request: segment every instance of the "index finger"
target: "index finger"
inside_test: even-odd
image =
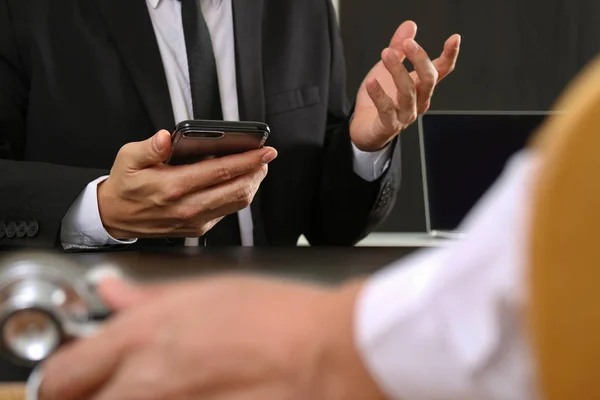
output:
[[[202,189],[228,181],[262,167],[270,162],[277,157],[277,151],[271,147],[264,147],[264,148],[202,161],[191,165],[177,166],[175,177],[175,185],[179,186],[177,191],[183,194],[192,193]],[[171,173],[173,170],[166,169],[166,174]]]
[[[66,346],[42,364],[42,371],[43,379],[38,392],[41,400],[80,400],[86,398],[95,392],[112,377],[113,372],[117,370],[127,349],[128,340],[126,335],[110,335],[108,331],[101,331],[95,335],[78,341]]]
[[[98,292],[103,301],[111,311],[116,312],[130,308],[139,304],[143,304],[153,299],[166,295],[170,293],[184,290],[188,287],[194,286],[198,284],[199,279],[186,279],[174,280],[167,282],[144,284],[129,282],[121,278],[115,278],[111,277],[105,279],[98,284]]]

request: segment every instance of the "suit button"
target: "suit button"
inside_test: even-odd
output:
[[[389,195],[391,191],[391,185],[389,181],[384,184],[384,186],[382,192],[383,195]]]
[[[39,231],[39,226],[38,222],[34,220],[35,221],[29,221],[29,223],[27,225],[27,236],[31,238],[36,236]]]
[[[16,235],[17,231],[17,225],[14,221],[10,221],[7,225],[6,230],[6,237],[8,238],[12,238]]]
[[[17,225],[17,232],[16,234],[18,238],[22,238],[26,235],[27,231],[27,223],[24,221],[19,221],[19,223]]]
[[[6,224],[2,221],[0,221],[0,239],[4,238],[6,235]]]

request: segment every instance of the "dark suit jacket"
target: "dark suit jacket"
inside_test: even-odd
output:
[[[55,246],[59,244],[61,220],[77,196],[91,180],[108,173],[116,154],[123,144],[148,138],[161,128],[172,130],[175,124],[162,62],[145,0],[0,0],[0,220],[5,223],[25,221],[17,235],[13,225],[0,241],[0,246]],[[252,205],[256,244],[294,245],[302,233],[314,245],[351,245],[367,235],[391,210],[400,180],[399,150],[395,149],[391,166],[383,177],[375,182],[366,182],[354,173],[348,127],[350,108],[345,95],[345,69],[341,42],[333,8],[329,0],[233,0],[240,119],[268,122],[272,130],[267,144],[278,148],[279,154]]]

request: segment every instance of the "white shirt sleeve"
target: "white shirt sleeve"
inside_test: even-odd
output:
[[[383,175],[389,166],[393,149],[393,147],[389,144],[384,148],[375,152],[365,152],[358,149],[352,142],[353,156],[353,166],[355,173],[368,182],[373,182]]]
[[[456,400],[471,399],[494,400],[535,400],[534,370],[524,328],[524,306],[527,286],[525,282],[528,196],[529,182],[534,176],[534,158],[523,153],[513,161],[496,184],[484,197],[466,219],[461,229],[466,235],[459,241],[451,242],[440,248],[425,250],[395,264],[375,275],[367,282],[356,304],[355,325],[357,346],[367,367],[384,392],[393,400]]]
[[[126,240],[118,240],[109,235],[102,223],[99,211],[97,196],[97,188],[98,184],[105,180],[108,176],[103,176],[89,183],[72,205],[62,220],[61,233],[61,241],[62,245],[65,250],[80,250],[91,249],[108,246],[121,245],[125,245],[135,243],[138,239]]]

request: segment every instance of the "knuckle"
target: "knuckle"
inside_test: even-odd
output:
[[[409,116],[409,120],[411,124],[415,122],[417,120],[418,116],[418,113],[415,109]]]
[[[197,225],[195,231],[196,235],[199,236],[203,236],[207,234],[221,218],[220,218],[207,222],[201,222],[203,223]]]
[[[176,201],[180,199],[185,196],[188,191],[188,185],[183,182],[175,182],[170,184],[163,187],[162,192],[162,198],[168,202]]]
[[[435,83],[438,77],[438,71],[434,69],[431,69],[423,74],[424,76],[422,77],[423,81],[428,83],[431,84]]]
[[[416,86],[414,82],[415,81],[410,80],[410,82],[406,82],[406,83],[400,86],[400,92],[402,96],[411,97],[415,95],[416,90]]]
[[[426,100],[428,101],[424,102],[419,111],[420,114],[422,114],[424,113],[430,108],[431,102],[430,100]]]
[[[391,101],[389,99],[385,99],[387,100],[383,101],[380,108],[384,113],[395,113],[395,104]]]
[[[265,165],[258,169],[258,170],[257,174],[260,181],[261,181],[267,176],[268,172],[268,165]]]
[[[377,86],[375,90],[375,97],[381,104],[381,102],[385,102],[386,98],[386,94],[384,90],[379,86]]]
[[[239,187],[236,192],[236,202],[244,208],[250,205],[253,199],[254,195],[254,191],[252,187],[248,184],[244,184]]]
[[[167,207],[170,203],[170,201],[164,196],[162,194],[158,193],[159,194],[156,194],[150,198],[153,205],[158,208],[163,208]]]
[[[202,237],[208,233],[210,229],[206,224],[197,227],[195,232],[196,236]]]
[[[230,180],[234,177],[233,171],[229,167],[222,165],[217,165],[213,171],[213,179],[218,182],[222,182]]]
[[[163,208],[167,207],[171,204],[177,199],[168,188],[160,188],[151,196],[151,200],[154,205],[159,208]]]
[[[174,210],[172,217],[174,221],[174,226],[177,230],[184,226],[189,225],[190,221],[192,221],[197,214],[197,208],[187,205],[181,205]]]
[[[418,117],[418,112],[417,110],[413,108],[414,109],[408,110],[405,112],[403,120],[404,120],[406,124],[411,124],[415,122]]]

